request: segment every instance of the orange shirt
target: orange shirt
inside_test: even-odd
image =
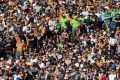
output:
[[[45,33],[45,27],[40,27],[39,30],[40,33],[43,34]]]
[[[3,18],[3,16],[0,16],[0,20],[4,19]]]
[[[86,57],[88,53],[87,52],[83,52],[85,53],[82,53],[82,57]]]
[[[54,2],[52,0],[48,0],[48,4],[49,6],[53,4]]]
[[[23,50],[23,44],[22,44],[19,42],[17,42],[16,47],[16,51],[18,51],[22,52]]]
[[[99,45],[99,49],[103,49],[106,43],[100,43]]]
[[[58,20],[59,20],[63,17],[60,15],[57,17],[55,18]]]
[[[119,29],[115,32],[119,34],[120,33],[120,29]]]
[[[98,5],[97,4],[96,2],[93,2],[93,5],[94,7]]]
[[[97,65],[100,67],[104,65],[105,64],[107,63],[105,62],[99,62]]]
[[[100,67],[104,65],[101,63],[96,64]]]
[[[64,11],[60,9],[59,14],[60,15],[64,13]]]

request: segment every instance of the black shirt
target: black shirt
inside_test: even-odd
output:
[[[12,39],[6,39],[5,42],[5,51],[13,51],[13,47],[14,48]]]
[[[32,45],[33,47],[34,43],[34,35],[27,35],[27,37],[29,41],[28,40],[29,45]],[[32,41],[32,39],[33,39],[33,40]]]
[[[85,22],[87,26],[89,26],[94,23],[93,22],[91,19],[85,19]]]
[[[120,26],[120,22],[116,22],[116,26]],[[120,21],[120,16],[119,18],[115,18],[116,21]]]
[[[0,51],[3,51],[5,46],[5,45],[3,41],[1,41],[0,44]]]

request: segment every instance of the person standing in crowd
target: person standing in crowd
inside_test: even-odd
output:
[[[33,52],[34,48],[34,37],[33,33],[28,33],[27,36],[27,45],[30,45],[28,47],[28,51],[31,52]]]
[[[7,34],[6,38],[7,37],[5,40],[5,52],[7,57],[12,56],[14,55],[14,51],[15,47],[14,47],[12,39],[9,37],[12,35],[8,34]]]
[[[112,57],[114,53],[115,55],[116,51],[117,40],[114,35],[115,34],[111,34],[111,36],[109,40],[110,48],[110,52]]]
[[[15,75],[13,76],[13,80],[21,80],[21,76],[19,75],[19,71],[16,71]]]
[[[109,73],[109,78],[107,79],[112,80],[116,80],[117,79],[115,71],[111,71],[110,75]]]
[[[16,55],[15,53],[16,57],[17,58],[21,58],[19,57],[23,55],[23,49],[24,41],[19,40],[18,42],[17,40],[16,47]]]

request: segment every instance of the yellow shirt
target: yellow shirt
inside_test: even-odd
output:
[[[23,50],[23,43],[22,45],[19,41],[16,45],[16,51],[18,51],[22,52]]]

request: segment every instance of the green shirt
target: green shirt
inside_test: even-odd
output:
[[[104,62],[105,62],[105,58],[103,57],[100,59]]]
[[[61,27],[59,23],[56,23],[56,28],[59,29],[61,28],[59,27]]]
[[[102,18],[103,20],[108,19],[112,16],[111,15],[107,13],[103,13],[102,16]]]
[[[74,19],[74,20],[71,21],[71,26],[72,24],[73,29],[77,29],[78,27],[78,21]]]
[[[80,18],[82,17],[78,18],[78,20],[82,23],[84,23],[85,18]]]
[[[66,28],[67,26],[66,25],[66,21],[69,19],[67,18],[62,18],[60,19],[61,27]]]
[[[45,13],[48,13],[49,9],[50,11],[51,9],[52,8],[48,7],[45,9]]]
[[[58,49],[59,48],[63,48],[63,44],[57,44]]]
[[[112,21],[115,21],[115,17],[118,12],[114,10],[114,11],[111,12]]]
[[[95,22],[95,18],[91,18],[92,21]]]
[[[87,57],[88,60],[91,60],[92,58],[91,54],[88,54]]]
[[[108,24],[108,21],[111,16],[111,14],[105,13],[102,14],[102,19],[107,27]]]

